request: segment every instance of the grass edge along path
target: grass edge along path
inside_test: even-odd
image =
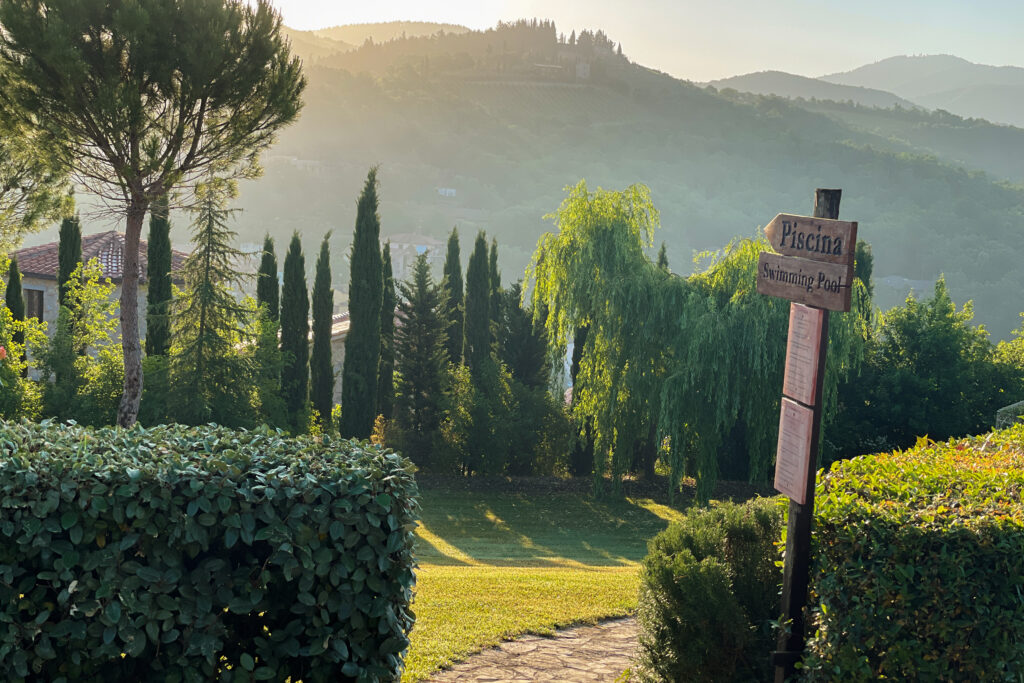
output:
[[[528,633],[546,635],[562,627],[633,614],[637,604],[640,562],[646,552],[646,541],[683,513],[645,498],[599,503],[580,493],[546,492],[542,495],[488,491],[444,491],[425,489],[423,493],[423,519],[417,532],[419,568],[414,609],[416,616],[403,682],[423,681],[438,671],[487,648]]]

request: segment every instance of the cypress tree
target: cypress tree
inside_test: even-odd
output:
[[[81,262],[82,254],[82,237],[79,216],[66,216],[62,221],[59,233],[58,264],[58,304],[64,306],[67,292],[67,283],[76,267]]]
[[[294,232],[284,263],[284,279],[281,295],[280,321],[281,327],[281,349],[283,356],[281,376],[281,392],[288,414],[288,421],[297,432],[302,430],[308,396],[309,372],[309,300],[305,276],[305,264],[299,234]]]
[[[433,282],[425,255],[420,253],[415,263],[412,282],[399,284],[402,297],[398,309],[399,325],[395,333],[395,362],[398,373],[396,400],[396,419],[406,431],[408,455],[421,465],[429,455],[434,438],[439,428],[442,411],[443,386],[447,361],[446,336],[447,316],[444,310],[446,295],[442,288]]]
[[[334,376],[331,352],[331,332],[333,308],[333,292],[331,285],[329,254],[329,242],[330,232],[323,239],[316,266],[312,299],[312,350],[310,360],[310,396],[313,408],[317,411],[322,425],[327,429],[330,425],[334,386]]]
[[[371,168],[357,205],[357,216],[352,248],[349,293],[350,324],[345,346],[342,387],[341,437],[366,439],[371,433],[376,415],[377,402],[376,397],[381,348],[381,317],[383,278],[379,238],[380,224],[378,205],[376,168]]]
[[[278,271],[276,256],[273,238],[267,233],[264,243],[261,260],[257,277],[257,303],[266,307],[268,316],[272,321],[277,321],[279,314],[279,294]]]
[[[12,256],[9,264],[8,281],[5,296],[5,304],[11,312],[14,321],[25,321],[26,307],[23,291],[21,274],[18,265],[16,256]],[[17,331],[12,336],[12,342],[19,345],[24,345],[24,331]]]
[[[172,265],[168,200],[166,195],[154,202],[150,210],[149,233],[147,247],[147,275],[148,279],[146,332],[145,347],[147,356],[166,356],[170,347],[170,309],[172,293],[171,270]]]
[[[381,352],[378,376],[377,413],[388,419],[392,418],[395,388],[394,383],[395,355],[395,312],[398,301],[395,287],[389,241],[383,246],[382,253],[383,285],[381,327]]]
[[[657,260],[657,264],[658,268],[668,273],[669,267],[666,246],[665,242],[662,242],[658,255]]]
[[[444,266],[444,283],[447,290],[447,309],[449,324],[447,332],[448,336],[447,345],[450,363],[461,364],[462,358],[464,310],[463,301],[464,295],[459,242],[457,228],[453,228],[448,240],[446,260]]]
[[[493,333],[493,326],[497,324],[501,316],[501,285],[500,274],[498,270],[498,264],[497,243],[496,238],[492,238],[489,256],[490,310],[489,314]],[[492,333],[492,341],[494,341],[494,337]]]
[[[476,239],[473,252],[469,261],[466,277],[464,334],[464,358],[466,364],[475,375],[481,372],[489,356],[490,344],[490,304],[491,292],[486,239],[484,233],[480,232]]]

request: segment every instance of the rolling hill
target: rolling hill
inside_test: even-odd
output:
[[[797,98],[845,102],[849,101],[863,106],[885,108],[897,106],[905,108],[915,108],[915,103],[886,91],[858,86],[842,85],[779,71],[762,71],[714,81],[707,84],[721,90],[730,88],[738,91],[764,95],[776,95],[789,98]]]

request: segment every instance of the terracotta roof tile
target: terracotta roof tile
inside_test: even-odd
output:
[[[104,276],[109,278],[114,282],[120,282],[123,277],[124,247],[124,234],[117,231],[82,236],[82,261],[86,262],[95,257],[99,260]],[[55,280],[57,276],[58,264],[59,242],[53,242],[48,244],[24,248],[13,253],[17,256],[19,268],[24,276]],[[140,281],[145,282],[148,278],[147,242],[140,240]],[[180,271],[188,254],[172,249],[171,268],[172,274]]]

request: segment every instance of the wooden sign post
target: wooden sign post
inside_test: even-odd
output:
[[[817,460],[820,437],[823,387],[828,343],[829,310],[849,311],[858,223],[837,220],[842,191],[817,189],[815,199],[814,215],[810,217],[779,214],[764,229],[777,254],[761,253],[758,265],[757,286],[759,293],[791,299],[791,304],[775,475],[775,489],[790,497],[782,599],[783,617],[789,628],[781,634],[773,658],[776,683],[783,683],[796,673],[795,665],[802,657],[805,639],[805,610],[810,574],[810,548]]]

